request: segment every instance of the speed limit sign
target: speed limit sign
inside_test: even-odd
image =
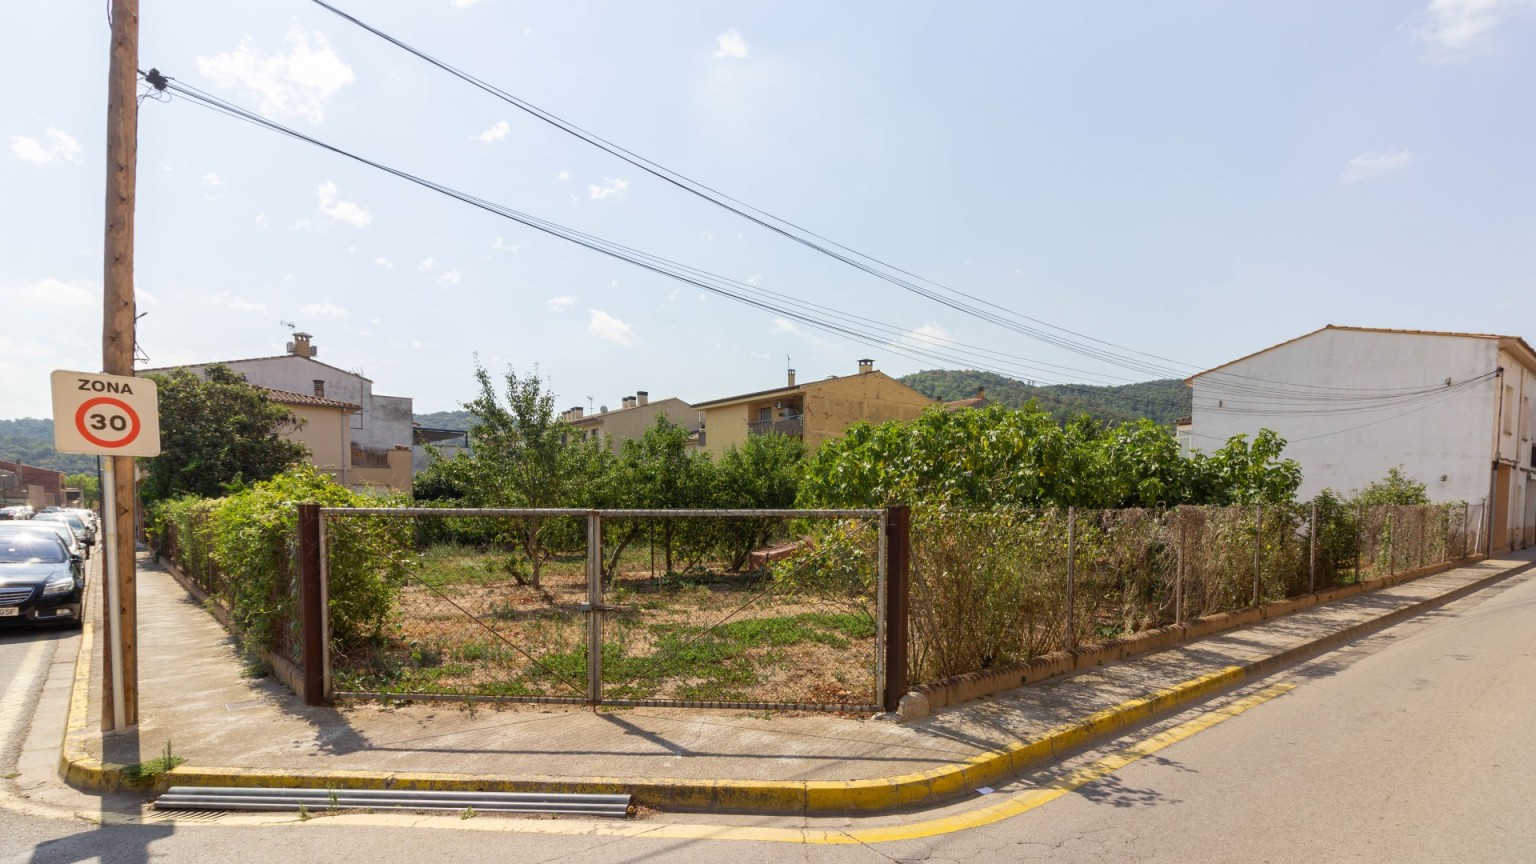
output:
[[[64,453],[136,456],[154,456],[160,453],[156,384],[149,379],[58,370],[51,375],[54,414],[55,448]]]

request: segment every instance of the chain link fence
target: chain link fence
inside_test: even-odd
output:
[[[924,682],[1024,661],[1038,655],[1102,641],[1187,620],[1459,559],[1477,551],[1484,518],[1482,504],[1358,507],[1321,499],[1303,504],[1168,509],[981,511],[931,507],[914,509],[910,675],[914,682]]]
[[[881,603],[885,556],[882,511],[450,510],[426,508],[324,509],[321,546],[326,583],[345,576],[336,552],[357,532],[385,532],[408,541],[412,551],[385,635],[362,646],[331,645],[330,672],[334,694],[346,697],[495,700],[594,704],[878,711],[881,682]]]

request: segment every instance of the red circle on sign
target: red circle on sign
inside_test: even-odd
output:
[[[140,432],[141,424],[138,415],[127,403],[113,397],[97,397],[84,402],[76,411],[75,422],[76,430],[91,443],[101,447],[113,448],[126,446],[134,441]],[[91,432],[85,422],[87,412],[93,407],[104,404],[117,407],[127,415],[131,425],[126,434],[118,440],[109,440],[98,437]]]

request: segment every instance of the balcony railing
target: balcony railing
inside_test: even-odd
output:
[[[748,421],[749,435],[773,434],[774,433],[798,437],[803,435],[803,415],[796,416],[773,420]]]

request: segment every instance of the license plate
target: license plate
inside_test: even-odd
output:
[[[20,613],[19,607],[0,607],[0,617],[19,617]]]

